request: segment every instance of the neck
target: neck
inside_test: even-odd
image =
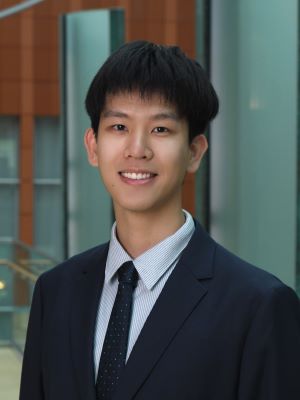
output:
[[[153,213],[123,212],[119,212],[115,209],[118,239],[127,252],[133,259],[174,233],[184,224],[184,215],[181,209],[157,214]]]

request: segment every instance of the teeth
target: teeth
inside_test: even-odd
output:
[[[149,179],[151,177],[151,173],[138,173],[132,172],[134,173],[126,172],[121,172],[122,176],[123,176],[130,179],[136,180]]]

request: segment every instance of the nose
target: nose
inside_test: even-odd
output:
[[[149,141],[147,137],[147,132],[143,132],[139,131],[141,132],[135,132],[128,135],[124,154],[125,158],[144,159],[151,159],[153,156],[153,152],[150,146]]]

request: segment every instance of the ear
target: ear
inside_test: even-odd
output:
[[[89,163],[93,166],[97,167],[98,165],[98,157],[97,144],[97,140],[94,132],[92,128],[90,128],[86,130],[84,137],[84,143],[87,153]]]
[[[206,138],[204,134],[200,134],[200,135],[195,136],[189,146],[190,148],[190,158],[187,169],[187,172],[191,173],[195,173],[198,169],[202,159],[207,150],[208,146],[208,143]]]

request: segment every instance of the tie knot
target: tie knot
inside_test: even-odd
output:
[[[122,265],[118,270],[118,278],[119,282],[130,284],[132,287],[136,287],[137,283],[139,277],[137,272],[132,261],[128,261],[123,264]]]

